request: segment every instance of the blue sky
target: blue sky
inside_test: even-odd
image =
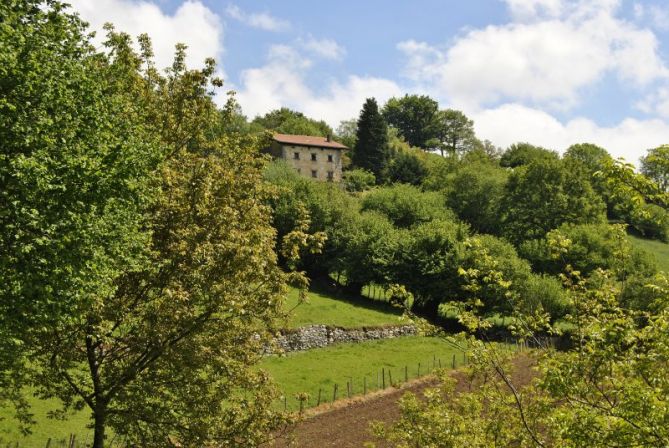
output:
[[[461,109],[474,119],[478,135],[502,147],[523,140],[562,151],[572,143],[588,141],[604,146],[613,154],[635,162],[648,148],[669,142],[669,2],[657,0],[405,0],[273,1],[179,0],[70,0],[94,29],[109,21],[132,34],[148,32],[153,38],[159,64],[168,64],[174,43],[182,41],[190,46],[190,62],[197,66],[207,55],[216,57],[228,87],[234,89],[249,118],[280,106],[291,107],[336,126],[341,120],[356,117],[365,97],[374,96],[383,104],[389,97],[410,93],[428,94],[438,100],[441,106]]]

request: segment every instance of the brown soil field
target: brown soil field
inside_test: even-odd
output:
[[[375,440],[369,429],[371,422],[378,421],[390,424],[399,418],[399,410],[397,402],[407,391],[419,395],[427,388],[437,386],[438,382],[435,377],[429,376],[408,383],[399,388],[392,388],[362,397],[358,397],[348,400],[343,400],[306,411],[303,419],[284,434],[277,435],[271,447],[324,448],[328,447],[347,448],[359,448],[369,441],[374,441],[379,448],[390,446]],[[515,359],[513,373],[514,383],[521,386],[528,383],[533,376],[532,358],[521,355]],[[463,391],[473,387],[467,378],[460,370],[452,373],[458,380],[456,391]]]

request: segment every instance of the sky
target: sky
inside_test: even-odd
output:
[[[176,42],[187,43],[191,67],[201,66],[205,58],[214,56],[226,85],[217,98],[223,103],[226,90],[234,90],[244,112],[249,118],[285,106],[337,127],[340,121],[357,117],[365,98],[375,97],[380,105],[395,95],[426,94],[439,101],[441,108],[458,108],[474,120],[477,136],[503,148],[515,142],[528,142],[562,152],[573,143],[591,142],[606,148],[612,154],[635,164],[647,149],[669,143],[669,1],[661,0],[269,0],[68,0],[95,31],[108,21],[134,36],[146,31],[152,38],[158,66],[170,64]]]

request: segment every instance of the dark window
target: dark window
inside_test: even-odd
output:
[[[330,181],[332,181],[334,177],[334,175],[333,171],[328,171],[327,174],[327,179]]]
[[[316,161],[317,159],[317,155],[316,153],[312,153],[311,155],[311,159],[312,161]]]
[[[328,162],[333,162],[333,155],[329,154],[328,157]]]
[[[313,170],[312,169],[311,174],[313,178],[317,178],[318,177],[317,170]]]
[[[298,152],[294,152],[294,158],[295,160],[299,160],[300,158],[300,153]]]

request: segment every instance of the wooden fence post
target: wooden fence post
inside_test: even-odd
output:
[[[453,354],[452,361],[452,368],[455,369],[456,367],[456,356],[457,355]]]
[[[418,368],[417,377],[420,377],[421,365],[420,361],[418,364]]]
[[[320,387],[318,391],[317,405],[318,407],[321,403],[321,395],[322,391]]]
[[[408,382],[408,366],[405,365],[404,374],[405,378],[405,382]]]
[[[364,376],[363,379],[363,395],[366,395],[367,391],[367,385],[366,376]]]
[[[382,368],[382,388],[384,389],[386,388],[385,383],[385,368]]]
[[[392,375],[391,376],[391,371],[389,368],[388,372],[389,378],[389,383],[391,387],[393,386]]]
[[[44,448],[50,448],[51,443],[52,439],[50,438],[49,437],[46,443],[46,447]]]
[[[333,399],[333,404],[336,401],[337,397],[337,393],[338,387],[337,383],[334,384]]]

